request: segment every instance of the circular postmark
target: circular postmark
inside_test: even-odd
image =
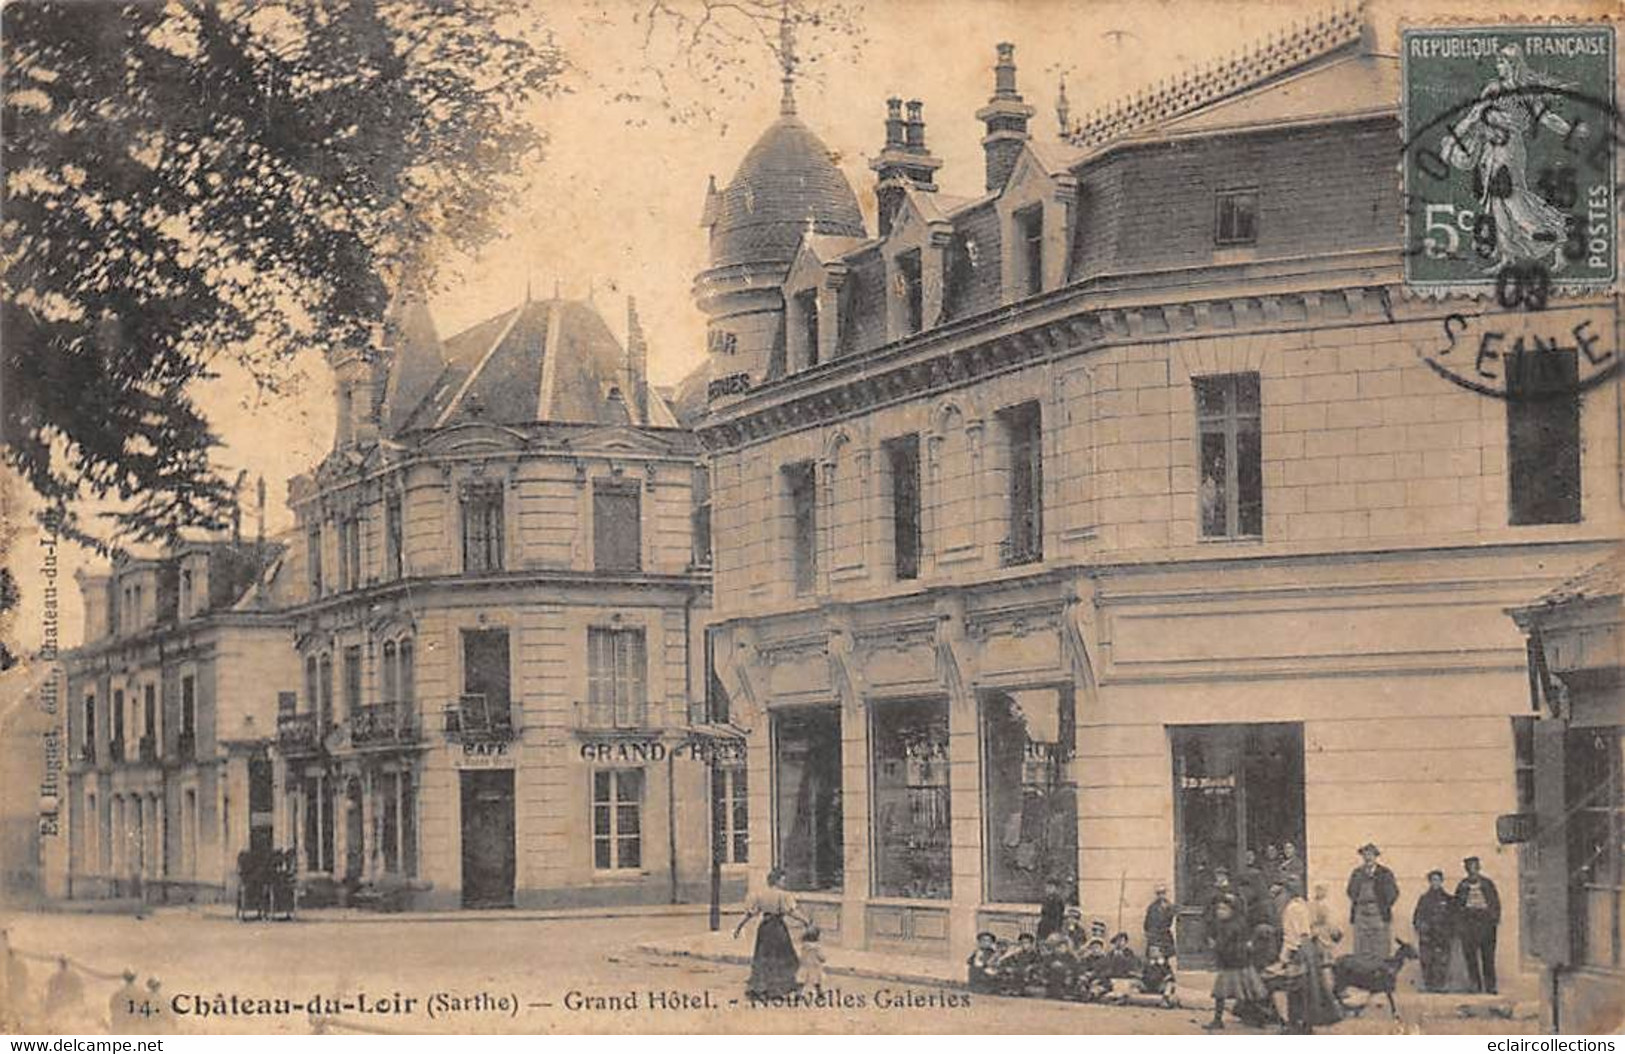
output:
[[[1506,85],[1495,83],[1444,107],[1425,121],[1407,124],[1403,150],[1406,283],[1410,290],[1443,297],[1466,295],[1459,309],[1443,318],[1436,340],[1419,343],[1416,353],[1439,376],[1481,394],[1513,401],[1570,397],[1605,381],[1619,369],[1617,313],[1611,294],[1617,271],[1617,146],[1625,140],[1616,109],[1610,99],[1545,80],[1534,84],[1509,69],[1511,59],[1496,55]]]

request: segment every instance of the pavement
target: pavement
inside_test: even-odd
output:
[[[587,919],[706,918],[710,912],[707,905],[677,904],[545,909],[469,909],[410,912],[386,912],[357,908],[300,908],[294,921],[304,923],[444,923],[550,921],[554,920]],[[234,906],[227,904],[211,904],[192,907],[148,909],[147,915],[160,915],[167,912],[180,912],[208,919],[237,921]],[[740,914],[739,909],[724,907],[723,919]]]

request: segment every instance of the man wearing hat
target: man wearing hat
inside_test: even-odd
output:
[[[1161,948],[1164,957],[1171,958],[1176,954],[1173,931],[1178,909],[1169,896],[1169,888],[1166,882],[1158,882],[1155,887],[1153,900],[1146,909],[1143,924],[1143,931],[1146,947],[1146,957],[1150,957],[1150,948]]]
[[[1427,874],[1429,888],[1420,897],[1413,912],[1413,927],[1417,937],[1420,962],[1425,990],[1435,992],[1446,990],[1447,985],[1450,951],[1454,925],[1454,900],[1444,887],[1444,873],[1436,868]]]
[[[1500,901],[1495,884],[1481,873],[1481,862],[1477,856],[1469,856],[1462,861],[1467,876],[1458,883],[1454,896],[1458,931],[1466,961],[1469,979],[1474,991],[1497,993],[1496,958],[1497,931],[1500,918]]]
[[[1354,954],[1384,959],[1390,952],[1392,945],[1391,933],[1392,909],[1398,898],[1397,882],[1392,871],[1377,862],[1381,849],[1369,842],[1358,849],[1363,862],[1351,872],[1346,892],[1350,902],[1350,920],[1354,935]]]

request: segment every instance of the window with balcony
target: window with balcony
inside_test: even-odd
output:
[[[1216,194],[1215,243],[1219,246],[1238,246],[1255,244],[1257,239],[1257,216],[1258,194],[1256,188],[1221,190]]]
[[[636,483],[625,484],[600,482],[593,486],[593,535],[595,568],[600,571],[636,571],[641,569],[641,506],[639,489]]]
[[[889,440],[883,445],[889,475],[891,494],[892,539],[894,577],[899,580],[916,579],[919,573],[921,541],[920,446],[918,435],[908,435]]]
[[[817,542],[816,480],[815,466],[810,460],[785,467],[783,472],[791,516],[790,556],[794,591],[799,595],[812,592],[816,587],[818,565]]]
[[[1193,379],[1197,415],[1199,488],[1198,497],[1202,536],[1210,538],[1235,537],[1257,537],[1262,535],[1262,485],[1259,376],[1255,373],[1244,373]]]
[[[463,629],[462,634],[464,695],[460,718],[460,728],[463,735],[505,734],[512,730],[509,634],[506,628],[491,629]]]
[[[588,725],[599,728],[639,728],[647,725],[647,666],[644,631],[640,628],[591,627],[588,631]]]
[[[318,735],[325,735],[335,722],[334,701],[334,678],[333,661],[331,655],[324,653],[319,657],[319,693],[317,710],[318,718]]]
[[[1508,467],[1509,519],[1510,525],[1581,523],[1582,517],[1580,410],[1578,354],[1575,350],[1544,348],[1537,351],[1515,351],[1505,354]]]
[[[1018,288],[1023,296],[1030,296],[1042,292],[1044,287],[1044,262],[1043,245],[1044,237],[1043,204],[1039,203],[1018,210],[1014,215],[1018,257]]]
[[[385,573],[389,579],[394,580],[404,577],[404,529],[402,499],[399,494],[389,494],[385,500]]]
[[[462,494],[462,543],[463,567],[465,572],[484,572],[501,570],[503,566],[504,532],[504,499],[501,484],[467,485]]]
[[[1008,457],[1008,534],[1003,547],[1002,563],[1008,566],[1035,563],[1043,560],[1043,520],[1042,421],[1039,403],[1033,401],[1001,411],[998,416],[1004,435]]]
[[[742,766],[720,766],[713,769],[712,794],[713,834],[716,840],[716,859],[723,864],[743,864],[749,861],[749,831],[747,770]]]
[[[636,870],[642,867],[641,840],[641,813],[644,791],[644,771],[640,768],[593,771],[592,818],[594,867],[599,870]]]

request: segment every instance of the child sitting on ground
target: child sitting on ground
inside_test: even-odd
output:
[[[1031,975],[1039,963],[1039,957],[1033,933],[1021,933],[1018,938],[1016,944],[1007,948],[995,962],[999,972],[999,991],[1004,994],[1024,995]]]
[[[1164,1006],[1172,1007],[1177,1004],[1176,981],[1172,967],[1160,946],[1153,945],[1148,948],[1146,961],[1142,971],[1140,985],[1142,994],[1159,996]]]
[[[1000,984],[1001,974],[998,962],[1001,952],[994,934],[986,930],[977,934],[977,946],[967,960],[969,986],[972,992],[991,993],[997,990]]]
[[[1108,959],[1103,941],[1098,937],[1091,937],[1086,943],[1080,956],[1077,968],[1075,990],[1082,1001],[1093,1002],[1110,989]]]
[[[1044,996],[1056,999],[1067,998],[1074,994],[1078,962],[1069,943],[1060,931],[1049,934],[1044,943],[1040,979]]]
[[[1142,972],[1142,964],[1129,945],[1129,935],[1125,932],[1120,932],[1112,938],[1110,951],[1106,955],[1103,965],[1106,995],[1118,1001],[1123,1001],[1131,994],[1139,990]]]

